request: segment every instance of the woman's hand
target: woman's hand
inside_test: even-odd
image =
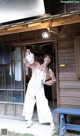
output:
[[[25,53],[25,57],[23,61],[25,63],[27,63],[28,62],[26,56],[28,56],[30,53],[30,49],[27,49]]]
[[[25,63],[27,63],[27,59],[25,57],[23,61]]]
[[[27,49],[27,53],[29,56],[30,52],[30,49]]]
[[[53,82],[54,81],[50,80],[45,82],[47,86],[48,85],[50,86],[53,85]]]
[[[49,80],[44,82],[42,81],[43,86],[44,85],[52,86],[53,85],[55,81],[53,80]]]
[[[25,57],[29,55],[30,53],[30,49],[26,49],[25,56]]]

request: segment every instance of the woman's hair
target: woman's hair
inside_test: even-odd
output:
[[[44,56],[44,58],[48,56],[50,59],[51,61],[52,59],[52,55],[51,54],[47,54],[47,52]]]
[[[51,67],[52,57],[52,55],[47,53],[45,54],[44,55],[39,57],[39,63],[42,64],[44,63],[44,58],[48,56],[49,57],[51,61],[48,65],[47,67],[49,67],[47,68]]]

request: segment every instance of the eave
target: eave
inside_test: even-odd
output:
[[[9,34],[18,33],[29,31],[33,31],[47,28],[48,27],[56,27],[70,24],[79,23],[80,21],[80,11],[76,11],[78,12],[74,12],[66,14],[60,14],[46,17],[46,16],[38,18],[39,19],[29,20],[31,21],[26,21],[18,23],[8,25],[2,26],[0,26],[0,35],[5,35]]]

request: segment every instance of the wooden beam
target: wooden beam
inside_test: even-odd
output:
[[[78,15],[65,16],[59,18],[54,20],[52,20],[51,26],[54,27],[65,25],[71,24],[78,23],[80,22],[80,15],[76,14]]]
[[[10,27],[5,29],[1,29],[0,31],[0,35],[5,35],[9,34],[18,33],[29,31],[38,30],[47,28],[49,25],[50,21],[46,21],[48,22],[42,22],[36,25],[32,25],[30,26],[29,24],[29,27],[26,25],[21,26],[17,27]]]
[[[42,21],[40,21],[36,23],[25,25],[27,24],[16,26],[11,26],[13,27],[10,26],[6,28],[1,28],[0,31],[0,35],[5,35],[9,34],[18,33],[29,31],[40,30],[40,29],[44,29],[48,27],[54,27],[66,25],[70,24],[79,23],[80,21],[80,15],[78,14],[74,14],[76,15],[72,15],[58,16],[60,17],[53,19],[55,18],[51,19]]]
[[[32,40],[29,40],[17,42],[13,42],[10,44],[15,46],[18,45],[16,46],[20,45],[22,46],[23,45],[28,45],[41,43],[50,42],[55,42],[55,39],[36,39]]]

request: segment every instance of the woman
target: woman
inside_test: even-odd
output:
[[[54,126],[52,115],[50,109],[48,105],[48,102],[45,96],[44,89],[44,84],[49,85],[51,86],[56,80],[54,74],[51,69],[48,68],[48,65],[51,61],[51,59],[49,55],[47,55],[44,57],[44,61],[43,64],[40,65],[38,62],[34,61],[34,55],[29,51],[31,50],[27,49],[26,56],[24,60],[24,63],[29,67],[32,69],[32,76],[28,84],[27,90],[26,94],[25,99],[23,110],[23,115],[27,121],[27,128],[30,127],[31,127],[32,123],[31,118],[32,120],[32,117],[33,113],[35,102],[37,106],[37,110],[40,124],[41,123],[50,123],[52,129],[56,128]]]

